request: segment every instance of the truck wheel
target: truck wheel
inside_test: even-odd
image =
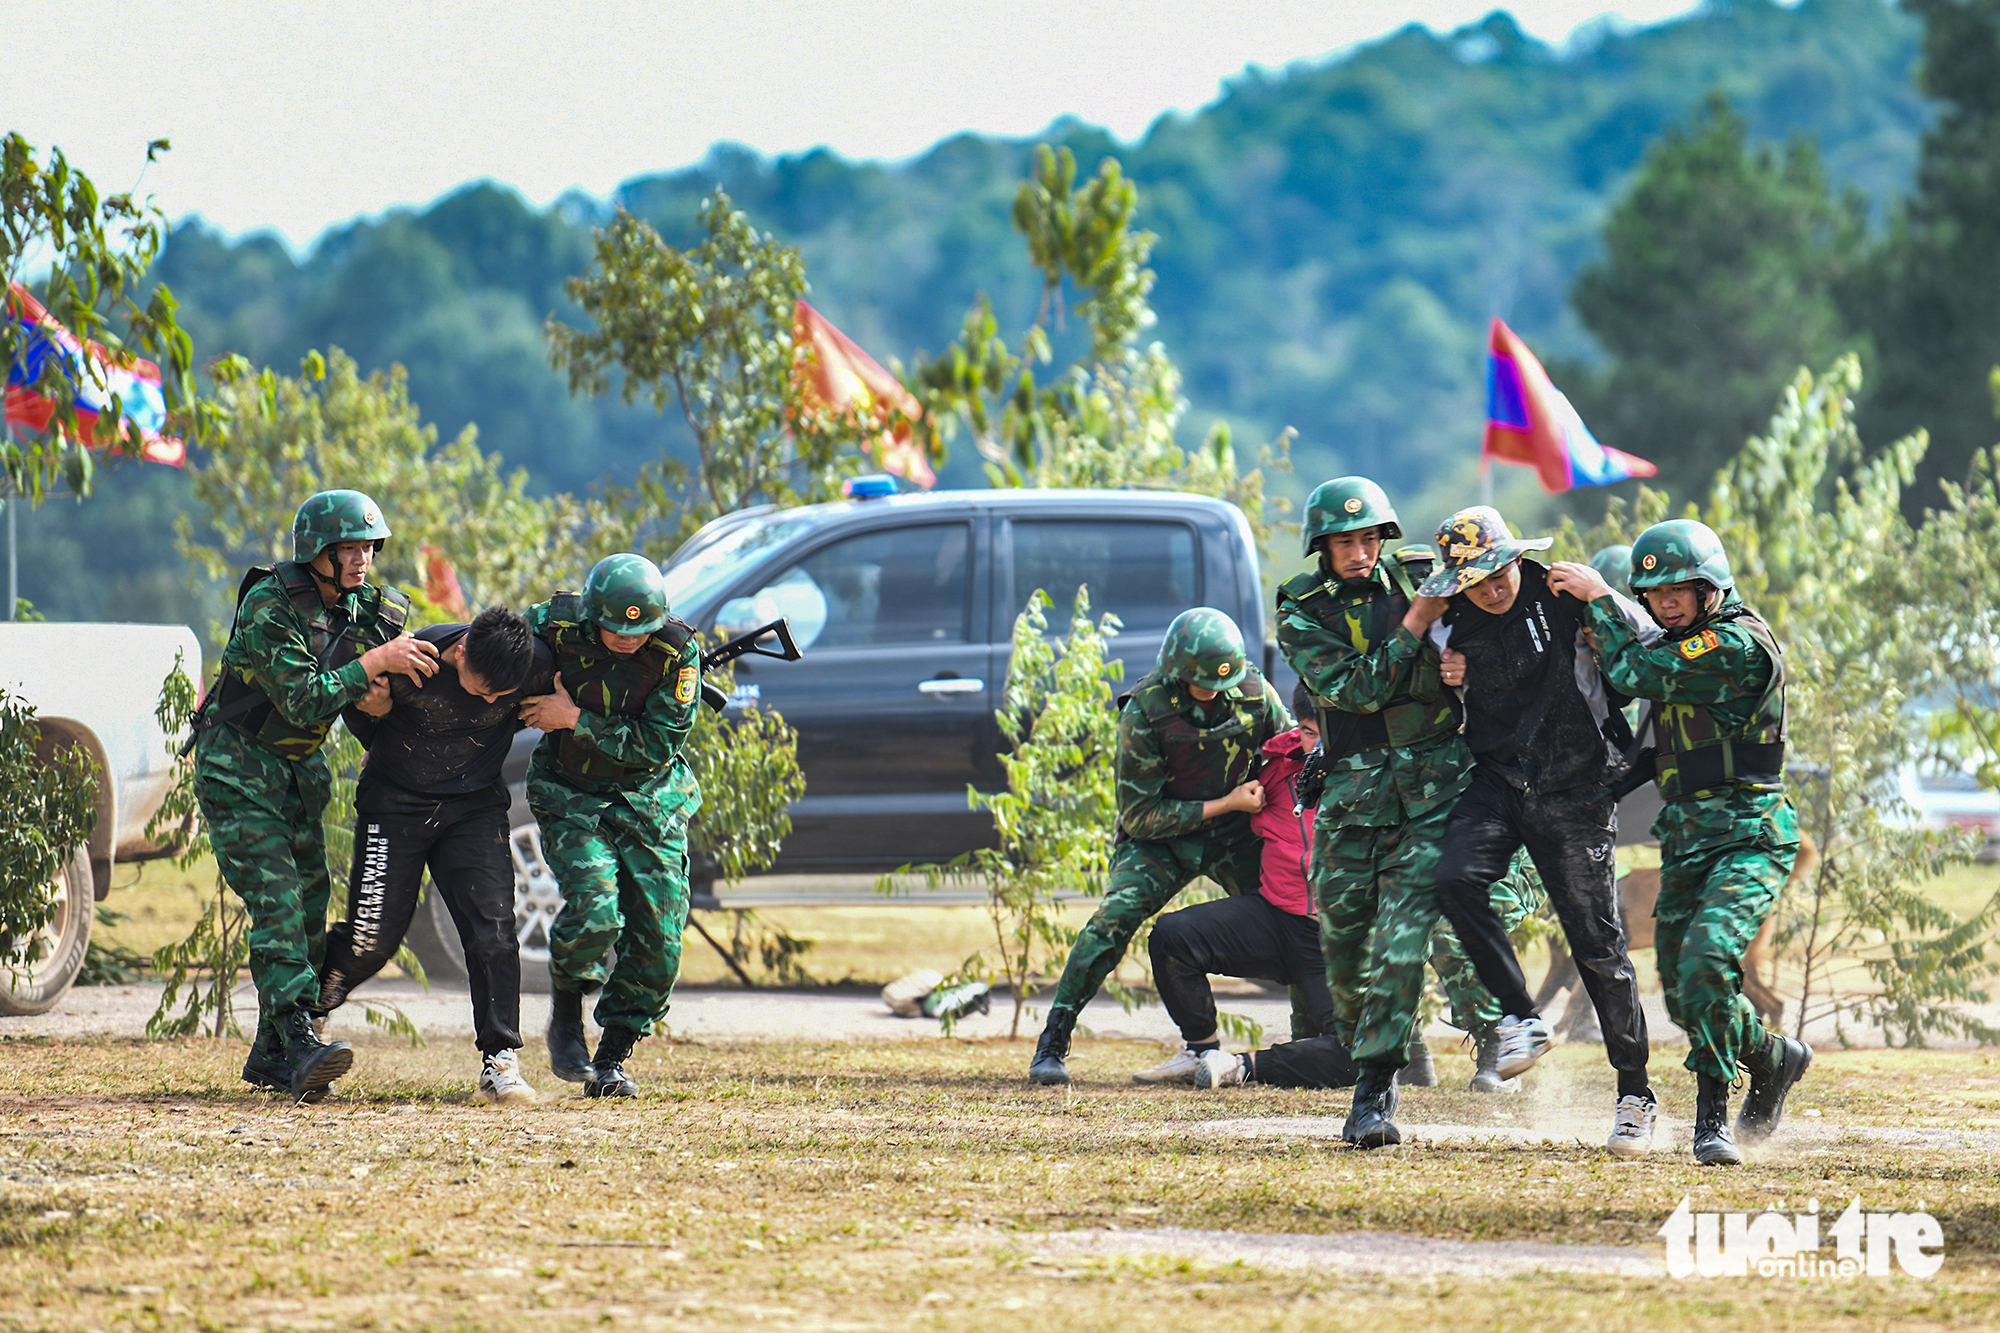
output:
[[[514,869],[514,904],[520,952],[521,988],[524,993],[546,993],[549,988],[548,930],[563,902],[558,886],[542,857],[538,826],[529,822],[510,830],[510,847]],[[405,939],[432,981],[464,985],[468,979],[461,943],[448,909],[434,883],[426,879],[420,904]]]
[[[0,1016],[32,1016],[48,1012],[70,988],[85,961],[94,914],[94,886],[87,849],[79,848],[65,871],[58,874],[53,881],[55,908],[50,920],[28,941],[7,941],[6,956],[0,963]]]

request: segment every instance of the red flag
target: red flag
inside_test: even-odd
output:
[[[1482,457],[1534,467],[1545,491],[1562,492],[1578,485],[1604,485],[1657,473],[1651,462],[1598,443],[1565,396],[1558,390],[1533,352],[1497,317],[1490,325],[1487,420],[1482,443]]]
[[[800,355],[795,362],[794,389],[806,410],[851,413],[882,425],[875,444],[881,467],[927,488],[937,481],[913,428],[922,415],[921,406],[894,376],[802,299],[796,303],[793,336]]]
[[[420,549],[424,561],[425,597],[433,606],[460,621],[470,621],[472,617],[455,570],[439,548],[426,543]]]

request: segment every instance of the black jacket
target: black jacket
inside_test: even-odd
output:
[[[1452,598],[1443,622],[1450,627],[1449,647],[1465,655],[1465,737],[1477,763],[1489,767],[1516,789],[1531,795],[1546,795],[1614,781],[1624,769],[1622,758],[1604,734],[1605,720],[1624,700],[1605,693],[1594,662],[1579,636],[1586,622],[1586,604],[1570,595],[1550,591],[1545,566],[1523,558],[1520,591],[1509,611],[1497,617],[1477,609],[1463,593]],[[1579,671],[1589,674],[1599,696],[1594,702],[1578,681]]]
[[[522,698],[550,692],[554,659],[545,645],[534,638],[535,661],[524,687],[490,704],[464,690],[446,654],[469,630],[466,624],[430,626],[415,636],[434,645],[440,654],[439,670],[419,689],[404,675],[390,676],[393,707],[386,717],[375,719],[350,706],[341,716],[369,753],[356,790],[356,809],[381,812],[431,805],[489,790],[503,803],[508,799],[501,773],[515,733],[522,727],[516,714]]]

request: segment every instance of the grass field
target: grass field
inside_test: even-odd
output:
[[[1736,1172],[1695,1168],[1678,1127],[1672,1152],[1645,1163],[1616,1163],[1601,1151],[1611,1087],[1599,1053],[1560,1047],[1518,1097],[1484,1098],[1447,1088],[1409,1092],[1403,1121],[1549,1130],[1547,1142],[1411,1146],[1367,1156],[1296,1136],[1239,1137],[1220,1118],[1340,1115],[1345,1096],[1253,1089],[1206,1095],[1116,1081],[1158,1055],[1153,1048],[1081,1042],[1074,1090],[1031,1089],[1018,1078],[1024,1048],[1006,1043],[711,1047],[646,1042],[632,1065],[648,1092],[634,1103],[589,1103],[566,1086],[538,1107],[504,1111],[468,1103],[464,1051],[366,1043],[357,1073],[319,1108],[242,1091],[234,1044],[0,1041],[0,1329],[536,1329],[561,1327],[1063,1329],[1488,1329],[1989,1328],[2000,1324],[2000,1185],[1993,1148],[1887,1147],[1866,1128],[1972,1130],[1981,1143],[2000,1142],[2000,1067],[1991,1053],[1833,1052],[1817,1062],[1768,1158]],[[1386,1230],[1442,1238],[1644,1247],[1684,1194],[1696,1210],[1826,1205],[1929,1210],[1944,1224],[1947,1260],[1938,1278],[1800,1283],[1565,1275],[1387,1277],[1145,1257],[1077,1258],[1046,1238],[1110,1228],[1313,1234]],[[1658,1069],[1662,1098],[1684,1117],[1693,1094],[1682,1071]]]

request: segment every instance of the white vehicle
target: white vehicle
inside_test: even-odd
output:
[[[1932,758],[1903,768],[1897,776],[1899,796],[1915,811],[1916,821],[1922,828],[1942,830],[1956,827],[1976,832],[1983,839],[1978,858],[1985,861],[2000,859],[2000,793],[1981,785],[1974,771]]]
[[[200,687],[201,649],[193,631],[181,626],[64,623],[0,623],[0,687],[35,707],[43,753],[75,745],[89,753],[99,776],[96,823],[90,838],[55,884],[56,912],[42,931],[39,961],[27,968],[0,966],[0,1016],[32,1015],[49,1011],[73,983],[87,952],[95,902],[108,895],[114,865],[170,854],[146,839],[146,828],[172,784],[173,756],[155,715],[162,685],[179,657],[182,671]],[[15,960],[29,952],[26,941],[0,940],[0,946]]]

